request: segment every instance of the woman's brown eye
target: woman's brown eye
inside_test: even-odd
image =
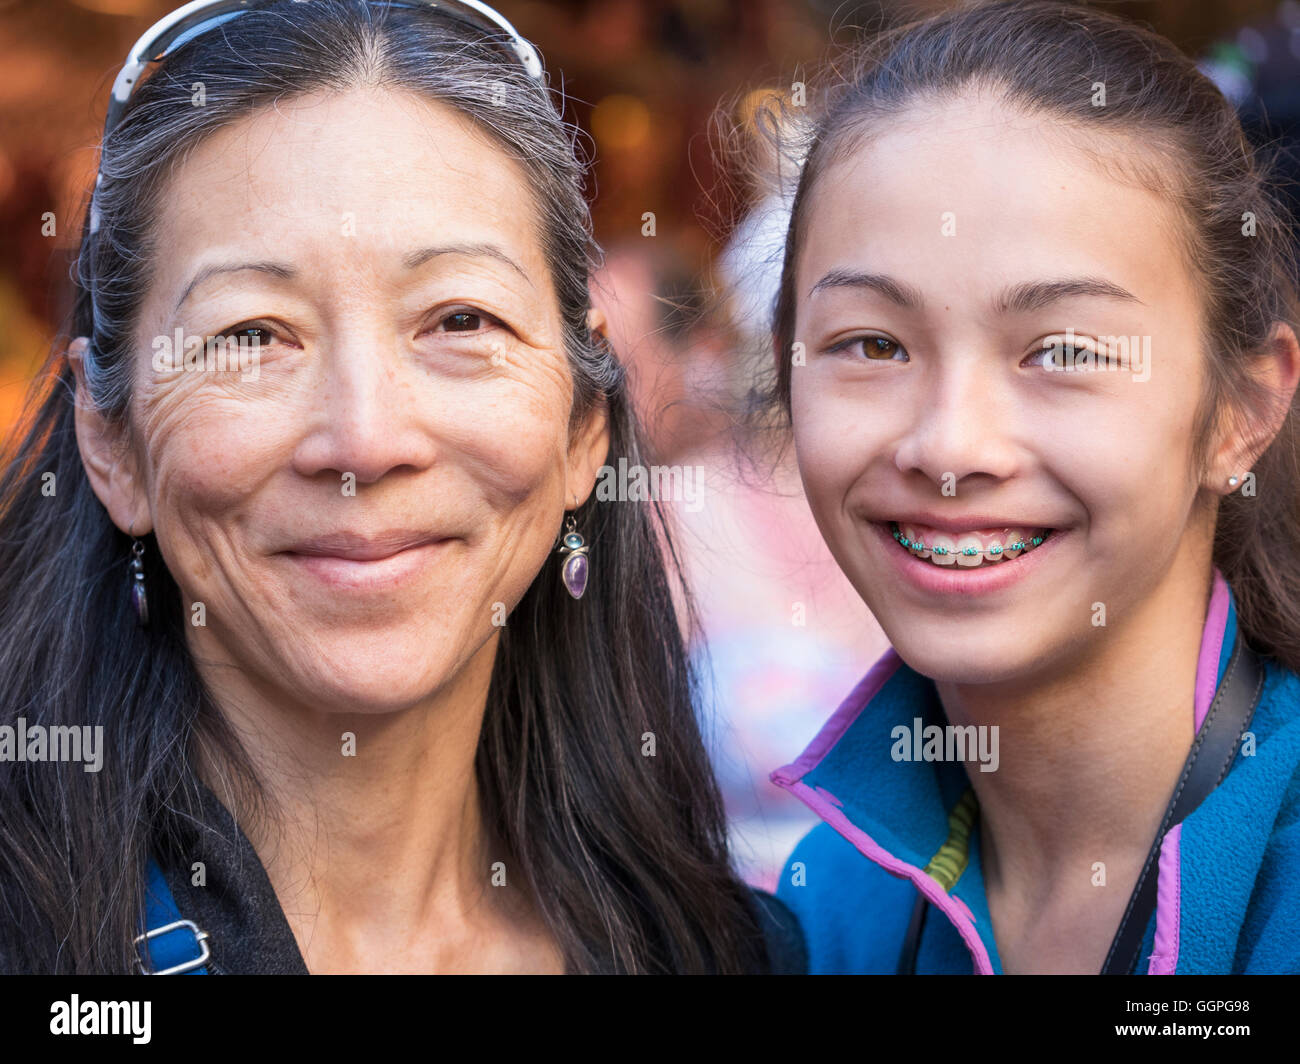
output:
[[[479,328],[482,321],[481,315],[469,312],[459,312],[449,316],[443,321],[447,331],[473,331]]]
[[[264,326],[248,326],[238,330],[232,334],[237,340],[246,340],[250,343],[258,346],[269,345],[272,341],[273,333]]]

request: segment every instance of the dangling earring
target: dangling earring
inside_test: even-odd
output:
[[[576,523],[573,515],[569,514],[566,520],[564,535],[558,553],[566,556],[562,568],[562,581],[566,589],[574,599],[580,599],[586,590],[589,572],[588,548],[582,536],[576,530]]]
[[[140,627],[147,627],[149,620],[144,568],[142,560],[144,553],[144,545],[139,539],[133,539],[131,564],[131,599],[136,612]]]

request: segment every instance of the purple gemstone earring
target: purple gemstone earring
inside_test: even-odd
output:
[[[562,581],[566,589],[574,599],[580,599],[586,590],[589,572],[588,548],[583,538],[576,530],[576,521],[570,513],[566,521],[565,529],[558,552],[565,556],[562,569]]]
[[[148,608],[144,569],[142,560],[144,552],[144,546],[139,539],[134,539],[132,547],[132,557],[130,565],[131,573],[131,599],[137,615],[138,622],[141,627],[148,627]]]

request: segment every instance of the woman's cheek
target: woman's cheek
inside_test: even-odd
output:
[[[487,396],[458,403],[455,421],[442,425],[444,448],[449,452],[454,450],[471,471],[490,507],[497,510],[513,510],[553,479],[563,479],[567,445],[567,406],[562,407],[528,388],[528,394]],[[550,507],[554,501],[549,495],[535,502]]]
[[[292,441],[287,438],[291,416],[283,409],[276,412],[248,403],[191,402],[168,409],[158,409],[147,415],[143,428],[143,449],[150,457],[154,497],[160,505],[222,509],[248,498],[276,469],[290,461]]]

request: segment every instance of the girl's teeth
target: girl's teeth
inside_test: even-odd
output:
[[[984,546],[979,537],[967,534],[958,537],[956,541],[956,564],[963,567],[973,567],[978,566],[982,563]],[[976,553],[971,555],[964,552],[969,549],[973,549]]]
[[[956,560],[955,552],[956,542],[952,537],[944,534],[938,534],[933,536],[931,541],[926,542],[927,547],[935,548],[930,559],[933,563],[943,566],[950,566],[955,564]],[[943,548],[943,553],[938,552],[937,548]]]
[[[996,564],[1005,559],[1013,559],[1038,545],[1032,541],[1046,537],[1044,529],[1022,528],[1011,528],[1002,533],[964,533],[953,535],[933,531],[922,532],[913,526],[894,524],[896,538],[908,540],[907,550],[916,557],[930,560],[933,565],[971,568]],[[1014,543],[1024,544],[1018,549],[1011,549]],[[964,553],[968,549],[976,551],[973,555]],[[942,549],[943,553],[935,553],[935,549]],[[920,550],[916,545],[922,540]]]

